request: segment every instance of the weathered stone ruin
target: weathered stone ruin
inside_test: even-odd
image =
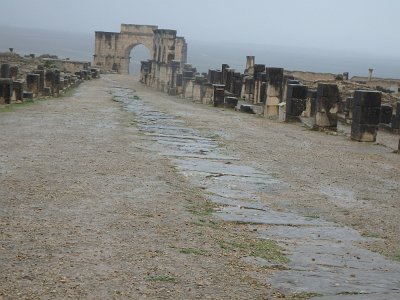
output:
[[[5,62],[0,64],[0,104],[9,104],[13,102],[20,102],[26,99],[33,99],[37,97],[50,96],[57,96],[62,93],[67,89],[78,84],[84,80],[94,78],[98,78],[100,73],[98,68],[90,68],[90,63],[84,62],[74,62],[47,57],[43,59],[41,58],[23,58],[14,52],[12,53],[0,54],[0,62]],[[86,74],[84,78],[72,75],[74,71]]]
[[[317,90],[316,109],[315,124],[320,128],[329,128],[333,129],[337,127],[338,117],[337,119],[338,108],[340,100],[339,91],[337,85],[333,84],[325,84],[319,83]]]
[[[303,82],[296,77],[300,72],[292,72],[286,71],[282,68],[273,67],[255,63],[255,56],[247,56],[245,69],[243,74],[226,64],[222,64],[220,68],[211,69],[206,73],[200,74],[196,68],[186,62],[187,52],[187,46],[184,38],[178,37],[176,30],[160,29],[156,26],[122,24],[120,33],[108,32],[96,32],[96,44],[93,64],[104,72],[128,73],[131,49],[139,44],[146,46],[152,55],[150,60],[141,62],[140,81],[144,84],[171,95],[210,105],[256,114],[286,122],[291,121],[300,121],[312,128],[336,131],[339,119],[348,124],[353,124],[352,139],[360,141],[374,141],[378,124],[384,124],[392,128],[398,128],[400,123],[400,104],[395,111],[390,104],[380,108],[381,104],[367,109],[359,105],[356,99],[364,91],[340,90],[340,83],[344,81],[349,82],[349,73],[325,76],[322,80],[318,80]],[[380,115],[375,117],[378,110]]]
[[[367,142],[375,142],[379,123],[380,119],[381,99],[381,92],[373,91],[358,91],[360,90],[354,92],[354,103],[352,117],[351,138],[358,141]]]

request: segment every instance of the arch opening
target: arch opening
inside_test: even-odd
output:
[[[150,52],[148,48],[142,44],[137,44],[139,45],[134,45],[129,51],[129,56],[130,58],[128,71],[130,75],[136,75],[140,74],[141,65],[141,61],[146,61],[149,59],[151,59]]]

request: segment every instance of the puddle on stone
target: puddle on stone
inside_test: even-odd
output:
[[[277,212],[260,201],[260,194],[272,196],[288,186],[263,171],[241,164],[239,159],[232,153],[227,153],[219,147],[218,142],[198,130],[186,127],[185,122],[153,108],[143,100],[137,98],[132,90],[115,87],[112,92],[116,101],[120,102],[125,109],[135,114],[138,128],[153,142],[151,148],[162,155],[168,157],[177,169],[182,174],[194,185],[205,189],[210,200],[221,205],[215,215],[225,220],[252,224],[257,227],[260,238],[276,240],[284,248],[290,261],[282,270],[275,270],[266,280],[276,288],[286,294],[295,293],[313,293],[323,295],[314,299],[400,299],[400,264],[389,260],[378,254],[358,247],[357,244],[374,240],[363,237],[355,230],[319,219],[304,217],[292,212]],[[352,192],[339,189],[328,188],[319,192],[328,196],[340,199],[344,205],[351,207],[354,201]],[[244,262],[265,266],[276,266],[275,262],[261,261],[257,258],[246,258]]]

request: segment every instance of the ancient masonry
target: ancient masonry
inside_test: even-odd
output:
[[[171,95],[178,96],[218,107],[233,108],[246,112],[264,115],[269,118],[276,118],[284,122],[299,120],[314,128],[325,130],[336,130],[339,118],[352,125],[351,138],[358,141],[369,142],[376,141],[378,126],[384,126],[393,131],[398,131],[400,123],[400,101],[393,115],[393,107],[386,105],[381,106],[381,92],[375,91],[357,90],[353,92],[354,96],[342,101],[337,84],[331,82],[319,83],[313,89],[303,84],[292,76],[285,73],[283,68],[267,67],[263,64],[255,64],[255,56],[247,56],[246,68],[243,75],[224,63],[220,69],[210,70],[206,73],[199,74],[196,68],[186,63],[187,53],[187,45],[183,37],[177,37],[176,30],[160,29],[156,26],[142,25],[122,24],[120,33],[97,31],[95,35],[95,44],[94,65],[104,71],[112,71],[127,75],[130,61],[129,55],[132,48],[139,44],[146,46],[150,51],[152,59],[141,62],[141,82]],[[348,80],[348,73],[344,72],[340,80]]]
[[[159,84],[163,84],[167,77],[167,66],[174,60],[182,63],[186,63],[187,51],[187,45],[184,37],[177,37],[177,32],[173,30],[158,29],[158,26],[146,25],[121,24],[121,33],[96,31],[95,34],[95,43],[94,66],[95,66],[107,71],[112,70],[121,74],[128,74],[130,58],[130,51],[136,46],[140,44],[144,45],[150,52],[150,56],[160,69],[152,74],[158,76]]]
[[[38,97],[51,96],[57,96],[61,94],[66,90],[79,84],[84,80],[87,80],[100,77],[100,70],[96,68],[91,68],[90,63],[65,60],[52,59],[50,60],[43,60],[44,64],[37,65],[36,68],[27,73],[20,71],[18,65],[12,65],[9,63],[4,63],[0,65],[0,105],[6,105],[15,102],[22,102],[27,99],[31,100]],[[17,54],[12,55],[17,56]]]

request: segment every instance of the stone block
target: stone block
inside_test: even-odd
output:
[[[224,103],[224,107],[227,108],[235,108],[237,106],[238,102],[238,98],[236,97],[225,97]]]
[[[336,84],[329,84],[319,83],[317,88],[316,109],[316,114],[315,125],[319,127],[324,127],[337,128],[337,114],[339,106],[340,99],[339,92],[338,88]]]
[[[10,73],[10,65],[8,64],[1,64],[0,69],[0,78],[11,78]]]
[[[224,105],[225,91],[225,85],[221,85],[215,84],[213,86],[214,89],[213,94],[213,104],[215,107]]]
[[[28,91],[24,91],[23,94],[23,99],[32,99],[34,98],[34,94],[33,93]]]
[[[26,81],[27,91],[33,93],[33,97],[34,97],[38,96],[40,91],[39,88],[40,80],[40,76],[37,74],[33,74],[29,73],[26,77]]]
[[[21,81],[14,81],[13,84],[13,89],[12,93],[13,93],[12,99],[16,101],[22,101],[23,99],[23,93],[24,83]]]
[[[278,84],[282,84],[283,80],[283,73],[284,69],[283,68],[267,67],[266,70],[267,80],[269,83]]]
[[[381,105],[381,101],[382,93],[378,91],[377,91],[356,90],[354,93],[354,106],[371,107],[380,107]]]
[[[382,105],[380,111],[380,123],[385,124],[390,124],[392,119],[393,111],[393,109],[391,105]]]
[[[351,139],[362,142],[375,142],[376,140],[377,133],[378,127],[377,125],[371,125],[361,124],[354,122],[353,121],[351,128]]]
[[[239,110],[242,112],[246,113],[255,114],[254,110],[251,108],[254,106],[250,105],[243,104],[241,105]]]
[[[8,78],[0,78],[0,103],[3,104],[10,104],[12,95],[13,83],[12,79]]]

